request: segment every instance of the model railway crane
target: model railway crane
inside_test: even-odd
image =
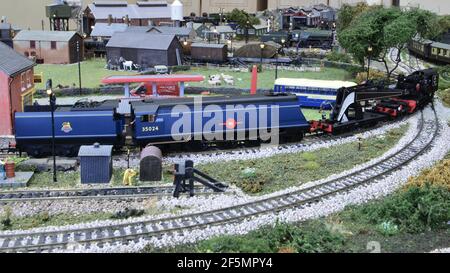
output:
[[[318,121],[311,121],[311,132],[317,132],[319,131],[336,134],[352,128],[359,127],[370,126],[382,120],[385,120],[387,115],[394,118],[408,113],[412,113],[417,109],[422,107],[431,102],[438,87],[438,81],[439,77],[437,72],[431,69],[417,71],[406,77],[399,75],[396,85],[392,86],[387,86],[383,81],[377,82],[369,81],[363,84],[351,87],[345,87],[341,88],[337,91],[336,102],[330,115],[330,118]]]

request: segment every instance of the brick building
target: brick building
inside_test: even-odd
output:
[[[139,1],[135,4],[129,4],[125,1],[96,1],[93,3],[88,5],[84,12],[84,20],[83,24],[85,33],[90,34],[92,29],[96,23],[106,23],[110,24],[115,23],[125,23],[134,26],[146,26],[151,25],[158,26],[162,23],[171,23],[171,9],[167,2],[168,1],[153,1],[149,2]]]
[[[14,113],[23,111],[24,105],[31,105],[33,100],[34,86],[34,65],[36,64],[29,59],[16,52],[4,43],[0,43],[0,121],[0,136],[7,136],[15,134],[13,128],[14,117]]]
[[[80,51],[80,59],[83,60],[83,39],[79,34],[74,31],[38,31],[22,30],[13,38],[14,49],[25,56],[35,58],[37,63],[62,64],[68,64],[78,62],[77,42],[78,42]]]

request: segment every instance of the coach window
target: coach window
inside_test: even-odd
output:
[[[36,47],[36,41],[30,41],[30,47],[31,49],[35,49]]]
[[[57,45],[56,41],[51,41],[51,48],[52,50],[56,50],[57,49]]]

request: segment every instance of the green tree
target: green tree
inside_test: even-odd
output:
[[[248,26],[251,25],[255,25],[260,24],[260,20],[254,16],[249,14],[243,10],[242,10],[235,8],[226,16],[231,21],[236,22],[239,26],[243,28]]]
[[[401,51],[406,48],[408,42],[413,38],[417,36],[427,38],[438,35],[439,31],[437,16],[432,12],[416,9],[412,9],[407,11],[403,11],[397,8],[385,8],[378,6],[366,10],[357,17],[352,20],[348,27],[341,31],[338,36],[339,42],[349,53],[353,54],[354,58],[363,66],[367,57],[383,63],[385,67],[388,79],[394,70],[398,67],[401,60]],[[394,63],[393,67],[389,69],[388,62],[388,58],[391,58]],[[395,52],[395,56],[388,56]],[[390,51],[394,48],[397,51]]]
[[[370,6],[365,2],[360,2],[355,5],[344,4],[341,8],[338,13],[337,24],[337,31],[341,31],[345,29],[351,24],[352,20],[359,16],[362,13],[370,8]]]

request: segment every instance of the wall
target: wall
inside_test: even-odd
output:
[[[22,82],[21,78],[22,74],[20,74],[14,77],[11,84],[11,92],[12,98],[10,98],[9,86],[10,78],[5,74],[0,72],[0,97],[2,98],[0,101],[0,118],[2,122],[0,124],[0,135],[12,135],[13,133],[12,127],[13,121],[11,118],[10,105],[12,101],[12,113],[22,111],[22,100],[21,96],[23,92],[26,92],[34,88],[33,77],[34,70],[30,69],[24,73],[25,79],[29,76],[28,80],[30,84],[25,83],[25,88],[22,92]]]
[[[18,52],[23,55],[28,51],[31,56],[31,52],[35,52],[38,59],[44,59],[44,63],[57,64],[61,64],[70,63],[68,44],[70,43],[65,42],[57,42],[56,49],[51,49],[51,41],[35,41],[36,47],[34,50],[30,48],[30,41],[18,41],[14,40],[14,49]]]

